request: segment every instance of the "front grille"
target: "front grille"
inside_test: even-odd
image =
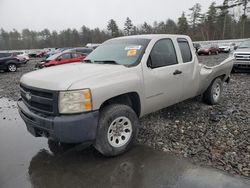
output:
[[[235,58],[236,60],[249,61],[250,61],[250,53],[236,53]]]
[[[43,114],[54,115],[58,114],[57,102],[58,100],[58,92],[56,91],[47,90],[43,89],[37,88],[32,87],[21,84],[20,87],[21,93],[21,97],[23,101],[29,109]]]

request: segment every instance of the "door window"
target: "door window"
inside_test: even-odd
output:
[[[189,62],[192,61],[192,55],[188,41],[185,39],[178,39],[178,43],[181,53],[183,61],[183,63]]]
[[[150,58],[149,59],[151,68],[156,68],[166,66],[173,65],[178,63],[174,46],[171,39],[161,39],[163,40],[159,40],[154,46],[150,54]]]
[[[61,59],[71,59],[71,54],[70,53],[66,53],[62,55],[61,54]]]

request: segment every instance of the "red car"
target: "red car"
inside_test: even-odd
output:
[[[38,63],[37,66],[39,68],[49,67],[52,66],[65,64],[69,63],[78,62],[82,61],[86,56],[86,54],[74,52],[61,52],[63,53],[58,53],[51,56],[44,61]]]
[[[219,49],[218,45],[214,44],[209,44],[211,45],[206,45],[202,46],[199,50],[198,48],[197,54],[200,55],[204,54],[205,55],[217,54],[216,55],[219,53]]]

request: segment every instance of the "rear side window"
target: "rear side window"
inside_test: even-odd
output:
[[[166,66],[173,65],[178,63],[174,46],[171,39],[161,39],[163,40],[159,40],[154,46],[150,54],[150,59],[152,67],[153,68],[161,67]]]
[[[178,44],[181,52],[182,58],[184,63],[192,61],[192,55],[188,41],[185,39],[178,39],[177,42],[178,40]]]
[[[72,53],[72,58],[76,58],[82,56],[82,54],[78,53]]]
[[[62,55],[61,58],[64,59],[71,59],[71,54],[70,53],[66,53]]]

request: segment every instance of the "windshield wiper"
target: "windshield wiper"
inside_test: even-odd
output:
[[[83,62],[89,63],[93,63],[93,61],[89,59],[84,59]]]
[[[103,60],[101,61],[94,61],[94,63],[98,63],[107,64],[113,64],[120,65],[120,64],[113,60]]]

